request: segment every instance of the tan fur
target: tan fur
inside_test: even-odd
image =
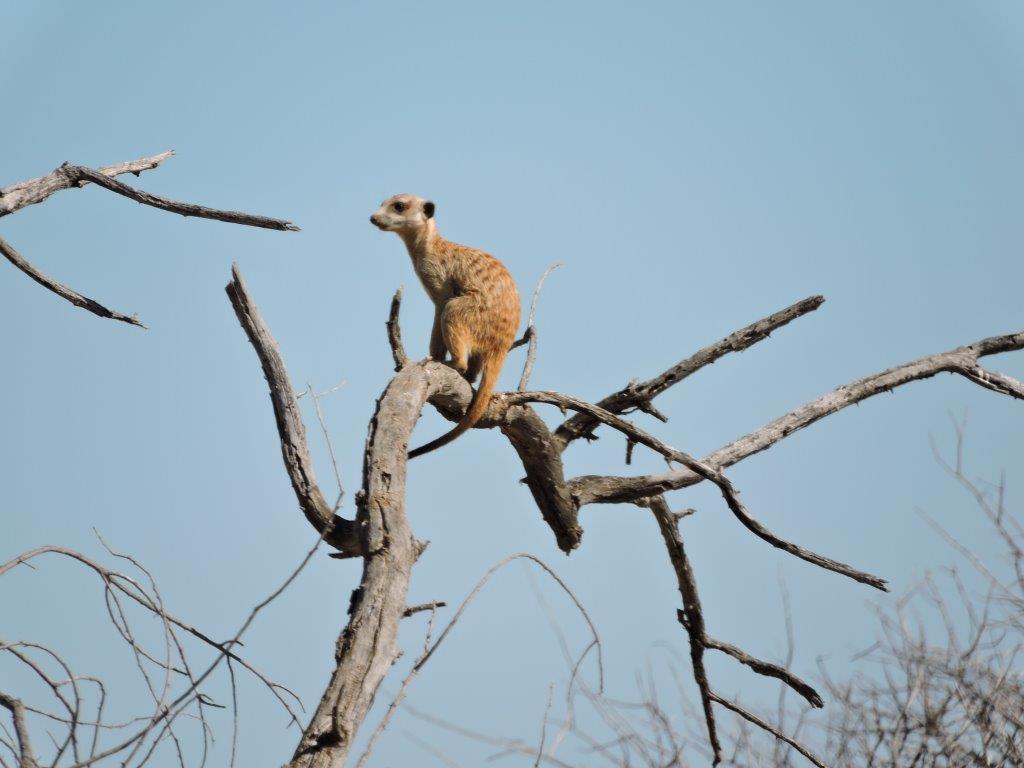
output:
[[[404,240],[416,273],[435,306],[435,315],[430,344],[430,357],[443,362],[446,353],[450,354],[450,364],[471,382],[481,373],[481,381],[462,419],[454,429],[408,454],[411,459],[447,444],[474,426],[485,413],[508,351],[515,338],[520,319],[520,297],[512,277],[501,262],[485,252],[446,240],[438,233],[433,215],[435,204],[422,198],[403,194],[389,198],[371,218],[371,222],[381,230],[397,232]]]

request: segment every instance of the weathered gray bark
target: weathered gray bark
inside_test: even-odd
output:
[[[18,699],[0,691],[0,706],[8,710],[11,714],[18,751],[19,768],[37,768],[37,763],[34,756],[29,732],[25,722],[25,705]]]
[[[234,265],[232,269],[233,280],[225,287],[239,321],[257,353],[270,390],[270,396],[278,429],[283,461],[301,509],[312,526],[323,535],[325,541],[346,556],[360,556],[364,551],[355,522],[341,517],[328,505],[317,483],[314,468],[307,446],[305,430],[297,400],[276,342],[248,291],[238,267]]]
[[[440,402],[456,404],[463,399],[468,404],[468,385],[453,369],[438,363],[407,364],[398,371],[380,398],[370,426],[365,450],[362,488],[357,497],[356,521],[342,519],[328,506],[316,482],[296,398],[276,343],[248,290],[236,265],[227,291],[237,315],[260,360],[269,387],[285,465],[297,499],[308,521],[343,557],[363,556],[363,572],[359,587],[351,594],[348,623],[338,638],[335,655],[336,666],[317,709],[303,735],[288,768],[337,768],[343,765],[380,684],[398,656],[397,637],[399,624],[408,608],[406,599],[411,569],[421,550],[411,531],[405,509],[406,457],[410,436],[427,400],[436,396]],[[396,322],[392,336],[397,360],[405,361]]]
[[[0,189],[0,218],[29,205],[41,203],[56,192],[76,186],[85,185],[64,172],[63,165],[45,176],[16,183]],[[131,173],[137,175],[144,171],[154,169],[174,154],[173,149],[160,154],[101,168],[97,171],[107,177]]]
[[[303,735],[289,768],[337,768],[343,765],[356,734],[373,701],[378,687],[398,656],[397,631],[407,605],[406,598],[411,570],[420,550],[409,527],[405,509],[406,457],[411,432],[428,397],[432,394],[438,382],[423,365],[413,364],[404,368],[391,381],[380,400],[370,426],[364,459],[363,486],[357,517],[365,554],[362,578],[351,599],[349,622],[337,641],[335,669],[314,716]]]

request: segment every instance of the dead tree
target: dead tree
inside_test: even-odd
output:
[[[824,703],[814,688],[779,665],[760,660],[729,643],[712,637],[706,629],[693,570],[688,561],[678,523],[686,513],[673,512],[663,494],[708,480],[719,489],[727,507],[745,528],[772,546],[826,569],[884,591],[885,580],[780,538],[751,515],[723,470],[838,410],[901,385],[948,371],[997,392],[1024,400],[1024,383],[980,367],[979,357],[1024,348],[1024,332],[984,339],[846,384],[699,459],[668,445],[621,416],[639,410],[667,420],[653,405],[654,397],[728,353],[742,351],[791,321],[818,308],[824,300],[816,295],[768,316],[703,349],[650,380],[631,383],[594,405],[562,393],[525,391],[536,348],[536,330],[531,323],[523,340],[530,345],[519,391],[496,394],[479,428],[498,429],[508,438],[522,460],[531,493],[558,546],[568,554],[581,544],[580,508],[592,503],[630,503],[650,510],[659,528],[683,598],[678,618],[689,639],[693,672],[700,691],[713,763],[722,759],[713,705],[720,705],[789,744],[818,766],[823,764],[807,748],[711,688],[702,660],[706,650],[725,653],[759,674],[779,679],[816,708]],[[289,765],[293,768],[323,768],[343,766],[378,687],[398,654],[396,639],[399,623],[407,612],[406,595],[412,568],[423,548],[412,533],[405,510],[406,456],[410,435],[424,405],[429,403],[448,419],[456,422],[469,404],[472,389],[451,367],[435,361],[411,362],[403,349],[398,319],[401,293],[395,295],[387,325],[396,372],[382,394],[370,424],[355,520],[336,516],[317,486],[294,391],[275,342],[236,266],[226,289],[240,321],[261,362],[269,387],[285,465],[304,515],[337,551],[331,556],[363,558],[362,581],[352,595],[349,620],[337,640],[335,671]],[[592,437],[601,424],[625,435],[628,455],[637,444],[658,452],[674,466],[662,475],[631,477],[587,476],[565,479],[560,455],[575,439]],[[530,405],[543,402],[576,413],[551,431]]]
[[[721,760],[715,705],[731,711],[794,747],[816,765],[823,765],[806,747],[712,689],[702,661],[707,650],[727,654],[757,673],[781,680],[815,708],[824,702],[812,687],[781,666],[755,658],[730,643],[714,638],[706,629],[695,578],[677,522],[687,513],[673,512],[664,494],[708,481],[718,488],[728,509],[747,530],[770,545],[820,567],[884,591],[885,580],[776,536],[752,515],[724,470],[838,410],[899,386],[945,372],[957,374],[992,391],[1024,400],[1024,383],[981,367],[979,358],[1024,348],[1024,332],[990,337],[856,380],[801,406],[700,459],[671,446],[622,417],[638,410],[668,421],[652,403],[659,394],[727,354],[743,350],[768,337],[771,332],[818,308],[825,299],[815,295],[762,319],[701,350],[649,380],[632,382],[595,404],[559,392],[526,390],[538,338],[532,320],[521,343],[529,346],[519,391],[495,394],[478,428],[501,430],[522,460],[529,489],[559,548],[569,554],[582,543],[579,510],[591,503],[628,503],[650,510],[663,540],[683,602],[677,616],[688,637],[693,674],[699,689],[713,764]],[[369,427],[355,518],[346,519],[327,503],[316,481],[297,401],[279,350],[236,265],[226,290],[239,320],[256,351],[268,383],[285,466],[303,514],[338,558],[362,558],[362,577],[351,597],[348,622],[337,639],[334,671],[289,763],[292,768],[339,768],[346,760],[379,686],[399,653],[396,640],[400,620],[414,610],[406,601],[411,571],[424,546],[413,535],[405,510],[406,456],[410,436],[424,405],[429,403],[448,419],[458,421],[471,399],[470,385],[449,366],[435,361],[411,362],[402,347],[399,321],[400,293],[394,297],[387,326],[396,372],[382,393]],[[14,196],[13,209],[44,199],[53,191],[92,182],[146,204],[181,213],[280,229],[294,228],[286,222],[186,205],[125,188],[109,176],[142,169],[124,165],[98,172],[65,165],[46,178],[6,188],[0,201]],[[601,425],[625,436],[627,464],[637,444],[658,453],[669,463],[669,470],[655,475],[565,477],[560,455],[579,438],[590,439]],[[138,324],[136,320],[112,312],[42,276],[3,243],[3,253],[30,276],[71,301],[95,313]],[[553,430],[549,429],[531,404],[548,404],[575,414]],[[139,162],[152,168],[161,158]]]

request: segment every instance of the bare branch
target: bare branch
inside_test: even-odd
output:
[[[713,468],[721,470],[770,447],[790,435],[844,408],[911,382],[929,378],[943,372],[964,374],[975,369],[979,357],[1024,349],[1024,331],[1013,334],[990,337],[946,352],[922,358],[852,382],[801,406],[755,431],[728,444],[705,457],[702,462]],[[688,468],[660,474],[636,477],[582,476],[569,481],[570,490],[580,504],[618,502],[629,501],[693,485],[705,478]]]
[[[823,762],[807,748],[795,740],[787,736],[765,721],[731,701],[727,700],[712,692],[711,697],[713,701],[730,710],[762,729],[772,734],[778,739],[788,744],[819,768],[828,768]]]
[[[58,191],[76,186],[84,186],[85,182],[79,183],[65,173],[62,166],[46,176],[16,183],[0,190],[0,217],[5,216],[29,205],[40,203]],[[138,176],[141,172],[155,168],[175,154],[173,149],[160,154],[101,168],[97,172],[108,177],[129,173]]]
[[[582,529],[578,522],[578,506],[570,494],[565,479],[560,450],[546,424],[534,410],[526,405],[508,407],[500,424],[501,431],[508,439],[516,451],[526,472],[525,482],[530,490],[534,500],[544,519],[554,533],[559,548],[567,554],[579,546],[582,538]]]
[[[139,190],[124,184],[98,171],[82,166],[64,164],[58,170],[66,175],[74,185],[84,181],[90,181],[109,190],[142,204],[184,216],[210,219],[237,224],[283,231],[299,231],[298,227],[292,223],[284,220],[241,212],[215,209],[190,203],[176,201]]]
[[[298,697],[286,687],[270,679],[248,661],[234,653],[233,647],[241,635],[226,643],[216,641],[203,632],[164,609],[151,575],[134,558],[108,550],[114,555],[130,562],[150,579],[151,586],[149,591],[128,575],[108,568],[79,552],[63,547],[48,545],[25,552],[0,566],[0,576],[43,555],[56,554],[75,560],[94,571],[103,582],[109,607],[113,606],[111,618],[117,631],[136,655],[146,659],[167,673],[173,672],[187,677],[190,685],[174,704],[164,707],[161,695],[153,691],[157,706],[154,715],[141,719],[149,722],[133,737],[119,746],[124,749],[139,741],[156,725],[172,713],[174,707],[188,704],[186,699],[213,670],[222,657],[240,664],[264,684],[296,724],[298,720],[289,703],[282,694],[287,694],[301,707]],[[173,667],[169,658],[161,660],[141,648],[133,637],[123,609],[118,602],[117,595],[123,595],[161,619],[168,628],[172,625],[181,629],[217,651],[217,661],[200,677],[193,677],[179,641],[171,634],[168,639],[174,643],[183,668]],[[18,647],[35,648],[55,659],[62,667],[69,681],[77,679],[65,663],[50,649],[30,643],[0,644],[0,648],[30,663],[17,652]],[[114,753],[109,750],[100,756],[96,756],[96,740],[99,728],[112,727],[102,722],[102,713],[106,695],[104,683],[94,678],[82,677],[95,683],[101,692],[90,758],[99,759]],[[54,695],[69,713],[72,726],[82,720],[77,714],[78,707],[54,689]],[[240,632],[244,633],[261,608],[283,591],[282,587],[253,610]],[[285,584],[290,583],[312,555],[312,550]],[[41,669],[29,664],[43,679],[47,679]],[[116,727],[126,727],[136,720]],[[164,695],[168,691],[165,678]],[[203,719],[201,707],[198,716]]]
[[[188,216],[207,218],[233,223],[280,230],[298,230],[296,226],[287,221],[232,211],[223,211],[187,203],[178,202],[137,190],[114,179],[119,174],[132,173],[137,176],[143,171],[154,168],[174,153],[170,151],[158,155],[107,167],[97,170],[65,163],[47,176],[18,183],[0,190],[0,218],[27,206],[42,202],[55,192],[73,187],[81,187],[91,182],[143,204]],[[39,270],[7,243],[0,239],[0,251],[9,261],[39,284],[73,304],[98,316],[120,321],[145,328],[136,315],[129,316],[112,310],[56,281]]]
[[[320,404],[320,395],[314,392],[311,384],[307,384],[307,391],[313,401],[315,413],[328,450],[338,491],[335,503],[331,510],[332,514],[337,512],[344,496],[344,487],[337,458],[329,432],[327,428]]]
[[[658,496],[646,501],[658,524],[676,574],[683,607],[678,613],[679,620],[689,636],[691,662],[695,681],[700,692],[705,720],[713,756],[713,765],[721,761],[721,745],[717,734],[712,702],[712,694],[703,661],[704,651],[708,644],[702,609],[693,571],[686,554],[683,540],[678,528],[678,522],[664,497]]]
[[[12,716],[15,734],[18,740],[19,760],[19,768],[38,768],[32,749],[30,735],[25,722],[25,706],[20,700],[0,691],[0,706],[8,709]]]
[[[702,368],[713,363],[728,353],[742,351],[767,338],[771,332],[786,325],[793,320],[815,310],[826,301],[823,296],[812,296],[747,326],[701,350],[655,377],[643,382],[632,382],[617,392],[602,399],[597,405],[612,413],[622,413],[635,408],[645,409],[653,398]],[[577,414],[558,427],[554,433],[563,450],[573,440],[590,435],[599,422],[583,414]]]
[[[110,309],[47,276],[28,261],[6,241],[0,238],[0,252],[16,267],[42,286],[73,304],[98,316],[116,320],[140,327],[147,328],[135,314],[129,316]]]
[[[561,266],[562,262],[554,262],[547,268],[538,281],[532,297],[528,318],[526,331],[522,339],[512,345],[513,349],[525,343],[529,345],[523,370],[518,387],[519,392],[525,390],[532,372],[535,363],[537,347],[537,330],[535,322],[535,316],[537,303],[541,289],[548,275],[555,269]]]
[[[547,728],[554,690],[553,684],[549,686],[547,700],[544,712],[536,759],[533,768],[539,768],[544,757]]]
[[[476,585],[463,601],[438,638],[428,650],[414,665],[411,675],[422,668],[443,642],[471,603],[496,572],[515,560],[527,560],[533,562],[552,578],[572,601],[586,622],[591,632],[593,640],[591,645],[596,648],[599,679],[599,689],[603,689],[604,681],[603,655],[599,635],[588,613],[576,595],[560,577],[549,566],[536,556],[528,553],[515,553],[504,558],[490,568],[480,579]]]
[[[407,618],[424,611],[435,611],[437,608],[446,607],[448,602],[442,601],[433,601],[427,603],[419,604],[408,607],[403,613],[403,617]]]
[[[395,293],[392,299],[388,320],[386,325],[396,372],[400,371],[409,361],[402,342],[399,318],[403,291],[401,286]]]
[[[233,280],[225,288],[239,320],[258,356],[270,389],[270,394],[279,434],[283,460],[301,509],[310,523],[319,532],[323,533],[325,541],[346,556],[357,556],[363,553],[356,523],[335,514],[324,498],[317,483],[298,403],[277,344],[248,291],[238,266],[232,265]]]
[[[777,678],[805,698],[812,707],[819,708],[823,707],[824,703],[821,697],[814,688],[782,667],[756,658],[735,646],[711,637],[706,637],[706,647],[725,653],[759,674]]]
[[[598,407],[570,396],[555,392],[525,392],[504,394],[504,402],[511,404],[527,402],[541,402],[551,404],[585,413],[600,422],[612,427],[645,446],[672,460],[680,463],[701,477],[714,483],[719,489],[729,508],[746,528],[765,541],[778,548],[806,561],[886,592],[886,583],[884,579],[861,571],[841,562],[820,555],[777,536],[749,514],[730,480],[712,465],[702,462],[683,452],[666,445],[629,422]]]

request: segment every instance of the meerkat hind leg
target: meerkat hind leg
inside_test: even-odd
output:
[[[469,364],[464,376],[469,383],[472,384],[476,381],[480,371],[482,363],[482,359],[480,355],[474,352],[469,357]]]
[[[446,328],[445,341],[451,356],[449,364],[461,374],[466,375],[469,367],[469,346],[463,334],[456,330],[454,334],[450,328]]]
[[[429,349],[429,354],[430,358],[438,362],[444,362],[447,351],[443,330],[441,311],[437,310],[435,314],[431,335]]]
[[[469,328],[467,314],[470,306],[465,299],[456,298],[448,302],[441,314],[441,328],[444,342],[451,356],[450,364],[463,375],[467,373],[470,362],[470,355],[472,348],[472,334]]]

